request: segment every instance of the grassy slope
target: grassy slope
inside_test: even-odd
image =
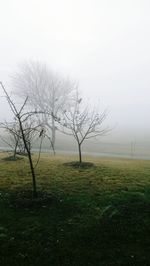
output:
[[[26,158],[15,162],[5,162],[0,159],[0,266],[13,265],[22,266],[27,265],[46,266],[86,266],[139,265],[150,265],[150,242],[149,238],[150,234],[150,215],[149,211],[150,203],[150,161],[144,161],[109,159],[97,159],[87,158],[87,160],[95,163],[96,167],[84,170],[80,169],[73,169],[62,164],[67,161],[72,160],[74,158],[58,157],[54,158],[47,155],[43,155],[41,161],[36,170],[38,177],[38,187],[52,193],[54,199],[49,204],[31,205],[26,206],[22,205],[15,205],[11,196],[14,192],[31,188],[31,180]],[[0,158],[4,157],[4,154],[0,154]]]

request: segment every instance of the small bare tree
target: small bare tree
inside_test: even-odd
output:
[[[95,137],[102,136],[106,135],[110,130],[111,129],[107,126],[103,126],[103,124],[107,116],[107,114],[106,110],[101,113],[98,113],[95,108],[92,110],[89,109],[89,105],[84,107],[82,99],[79,95],[78,91],[76,92],[76,96],[74,99],[74,104],[69,107],[68,110],[62,110],[63,115],[61,116],[63,117],[55,117],[55,118],[60,125],[61,127],[61,132],[65,133],[65,134],[73,136],[77,143],[78,147],[79,159],[79,163],[82,163],[82,145],[85,140],[88,140]]]
[[[43,110],[43,114],[40,117],[40,121],[44,126],[46,130],[46,134],[51,144],[52,148],[55,154],[56,130],[57,132],[56,122],[53,116],[48,114],[54,113],[54,116],[59,116],[62,109],[67,108],[69,102],[73,91],[75,87],[75,84],[67,79],[62,78],[59,74],[52,71],[44,64],[34,61],[26,62],[21,64],[17,73],[13,77],[13,84],[16,92],[20,97],[24,98],[28,97],[28,106],[35,109],[39,110]]]
[[[19,140],[21,140],[21,136],[20,132],[21,133],[17,123],[16,122],[16,121],[9,123],[6,121],[5,122],[1,122],[0,124],[0,128],[3,129],[4,133],[8,134],[7,135],[7,139],[2,136],[2,135],[0,136],[1,140],[13,150],[13,156],[15,160],[16,158],[16,156],[18,149],[21,150],[22,144],[23,143]]]
[[[4,93],[11,110],[14,116],[14,119],[17,124],[18,124],[19,130],[17,131],[13,131],[13,133],[16,138],[17,139],[22,141],[25,149],[27,153],[28,158],[31,172],[32,176],[33,193],[33,197],[37,197],[37,190],[36,181],[35,168],[33,164],[32,156],[31,151],[31,145],[33,137],[37,132],[39,127],[39,125],[36,125],[34,121],[31,118],[32,116],[37,114],[37,112],[35,111],[29,112],[24,110],[25,107],[28,99],[27,97],[24,102],[20,108],[18,110],[15,104],[12,100],[10,96],[8,94],[2,82],[0,82],[0,85]],[[42,136],[43,132],[41,129],[40,134],[40,136]]]

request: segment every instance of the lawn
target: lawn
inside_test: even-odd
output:
[[[75,168],[65,164],[76,159],[73,157],[42,155],[39,165],[36,169],[39,198],[35,200],[32,199],[30,170],[29,172],[27,157],[17,161],[6,161],[2,159],[9,155],[6,153],[0,153],[0,266],[29,266],[33,265],[38,266],[117,266],[139,265],[143,266],[150,265],[150,161],[120,159],[98,158],[86,158],[87,161],[94,163],[93,167],[87,169]]]

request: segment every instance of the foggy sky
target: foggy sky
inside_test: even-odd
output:
[[[150,124],[149,120],[150,108],[150,29],[150,2],[143,0],[128,0],[124,1],[116,0],[41,0],[1,0],[0,3],[1,14],[0,19],[0,79],[11,89],[10,77],[16,69],[18,64],[25,60],[38,60],[49,64],[51,68],[74,80],[78,80],[82,92],[87,98],[91,98],[94,102],[99,98],[103,108],[107,106],[110,112],[108,122],[112,127],[116,126],[112,133],[108,138],[117,141],[124,139],[130,141],[137,139],[150,141]],[[6,117],[9,109],[4,102],[4,98],[0,98],[0,120]]]

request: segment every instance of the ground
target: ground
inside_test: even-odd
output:
[[[1,159],[10,155],[1,153],[0,156],[0,265],[5,266],[9,265],[18,266],[32,265],[41,266],[107,266],[150,265],[150,225],[150,161],[97,158],[85,158],[85,160],[94,164],[91,168],[75,168],[64,163],[75,161],[77,158],[71,157],[42,155],[41,160],[36,170],[39,195],[38,199],[32,199],[32,183],[27,158],[15,161],[6,161]]]

